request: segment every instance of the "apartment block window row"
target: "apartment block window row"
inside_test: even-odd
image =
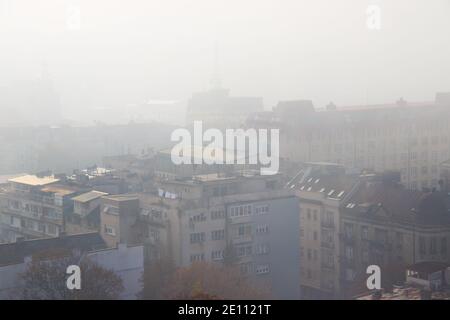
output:
[[[114,227],[108,226],[106,225],[105,224],[104,229],[105,234],[106,234],[114,236],[116,235],[116,231]]]
[[[224,251],[222,250],[213,250],[211,253],[211,260],[223,260]]]
[[[255,270],[256,274],[266,274],[270,272],[270,268],[268,264],[263,264],[265,265],[257,265]]]
[[[231,217],[235,217],[248,216],[252,214],[252,209],[251,205],[242,205],[238,206],[235,206],[230,208],[230,215]]]
[[[223,240],[225,237],[225,230],[221,229],[223,230],[215,230],[211,232],[211,239],[214,240]]]
[[[267,205],[259,205],[261,206],[256,206],[255,209],[255,214],[259,215],[263,214],[267,214],[269,211],[269,206]]]
[[[203,253],[201,254],[192,254],[190,257],[190,261],[191,263],[194,262],[204,261],[204,255]]]
[[[269,232],[269,226],[265,224],[263,225],[257,225],[255,229],[256,234],[265,234]]]
[[[191,244],[196,243],[201,243],[205,241],[205,233],[203,232],[199,232],[201,233],[191,233],[190,236],[190,242]]]
[[[258,255],[264,255],[269,254],[270,250],[269,244],[257,244],[255,247],[255,254]]]
[[[239,257],[251,256],[252,254],[252,246],[250,245],[248,246],[240,246],[236,248],[236,255]]]
[[[196,214],[190,217],[190,222],[201,222],[206,221],[206,215],[203,213],[199,213],[201,214]]]
[[[220,210],[215,210],[211,211],[211,220],[223,219],[225,216],[225,211],[222,209],[218,209]]]
[[[241,274],[246,275],[252,273],[253,269],[253,264],[250,262],[246,263],[243,263],[239,265]]]
[[[250,224],[242,224],[244,225],[240,225],[237,230],[237,235],[238,237],[247,236],[251,235],[252,227]]]

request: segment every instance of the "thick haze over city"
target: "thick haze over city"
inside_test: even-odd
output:
[[[450,43],[448,39],[450,28],[450,0],[422,1],[418,0],[374,1],[349,0],[343,1],[256,0],[236,1],[199,0],[195,1],[170,0],[166,1],[62,0],[0,0],[0,86],[12,91],[19,90],[20,86],[40,77],[45,69],[61,99],[62,114],[65,119],[101,120],[101,111],[152,101],[172,102],[181,100],[180,109],[193,92],[207,89],[214,74],[218,74],[224,86],[237,96],[263,96],[265,109],[270,109],[278,100],[297,99],[311,99],[317,107],[323,107],[331,101],[340,106],[394,102],[401,97],[413,101],[432,101],[436,91],[447,90],[450,85]],[[366,9],[371,3],[381,7],[381,30],[371,30],[366,27]],[[71,19],[77,19],[77,9],[81,24],[73,26]],[[8,117],[7,112],[0,106],[1,117]]]
[[[300,305],[293,303],[293,311],[275,305],[277,300],[450,300],[450,0],[0,0],[0,300],[183,300],[180,305],[156,303],[146,310],[193,319],[254,315],[267,316],[284,311],[304,312]],[[218,300],[217,309],[203,301]],[[194,305],[187,300],[203,300]]]

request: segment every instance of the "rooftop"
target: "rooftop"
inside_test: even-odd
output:
[[[118,201],[126,201],[139,199],[138,195],[134,194],[120,194],[116,195],[108,195],[104,197],[107,199]]]
[[[450,264],[448,263],[436,261],[423,261],[407,267],[408,270],[414,271],[422,273],[430,274],[435,272],[444,270],[450,267]]]
[[[81,194],[77,196],[72,198],[72,200],[83,203],[87,202],[100,198],[100,197],[108,195],[108,193],[101,192],[93,190],[89,192]]]
[[[46,192],[54,193],[58,195],[64,196],[72,194],[77,192],[79,189],[63,185],[56,184],[52,184],[52,185],[45,186],[45,187],[41,189],[41,191]]]
[[[314,192],[323,194],[327,198],[333,199],[342,200],[347,196],[357,182],[357,178],[352,176],[347,175],[329,174],[319,174],[315,175],[308,176],[302,181],[292,181],[287,187],[302,192]]]
[[[4,184],[8,182],[10,180],[14,178],[15,178],[26,175],[25,173],[20,173],[18,174],[12,174],[0,175],[0,184]]]
[[[59,179],[57,179],[53,176],[39,177],[35,175],[24,175],[22,176],[10,179],[7,181],[10,182],[17,183],[32,186],[42,186],[54,183],[59,181]]]
[[[442,225],[450,223],[450,218],[444,200],[445,195],[439,192],[427,192],[408,190],[398,183],[373,179],[361,182],[357,189],[346,201],[343,205],[344,213],[350,215],[361,218],[382,219],[387,219],[401,223],[416,223],[426,225]]]
[[[91,251],[105,247],[105,243],[98,232],[92,232],[90,233],[76,234],[53,238],[26,240],[12,243],[0,244],[0,266],[22,263],[25,257],[30,256],[50,250],[61,249],[73,250],[77,249],[83,251]]]
[[[394,288],[392,292],[383,292],[379,298],[379,299],[375,298],[371,293],[367,293],[359,296],[354,299],[359,300],[423,300],[420,288],[408,286],[406,287],[398,288]],[[450,293],[445,291],[441,292],[437,291],[435,292],[431,292],[431,300],[450,300]]]

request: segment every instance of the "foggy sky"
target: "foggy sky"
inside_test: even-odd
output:
[[[435,91],[450,91],[450,0],[444,0],[307,0],[101,0],[0,0],[0,86],[38,77],[45,62],[60,96],[66,114],[80,113],[94,107],[107,106],[120,107],[150,99],[185,100],[194,92],[207,89],[214,70],[214,48],[217,43],[219,72],[224,87],[230,88],[233,95],[262,96],[266,108],[271,108],[278,100],[293,99],[312,99],[316,107],[322,107],[331,101],[339,105],[392,102],[403,96],[406,100],[415,101],[433,100]],[[369,4],[378,4],[382,10],[381,31],[370,31],[366,26],[366,9]],[[71,5],[79,6],[81,15],[81,30],[67,29],[67,8]]]

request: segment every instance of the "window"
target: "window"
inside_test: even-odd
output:
[[[256,234],[264,234],[269,232],[269,226],[267,225],[258,225],[255,230],[256,232]]]
[[[318,233],[319,232],[315,231],[313,233],[313,238],[316,242],[318,239]]]
[[[196,214],[192,216],[191,216],[190,220],[192,221],[190,222],[199,222],[206,221],[206,215],[203,213],[199,213],[201,214]]]
[[[255,248],[255,254],[260,255],[264,255],[269,253],[269,245],[267,244],[257,244]],[[301,256],[303,252],[303,250],[302,249],[301,252]]]
[[[346,257],[348,260],[352,260],[353,258],[353,247],[349,246],[346,246],[345,249],[345,253]]]
[[[203,253],[201,254],[194,254],[190,256],[190,259],[191,263],[194,262],[200,261],[204,261],[204,255]]]
[[[430,238],[430,253],[432,254],[436,254],[437,252],[437,242],[435,237],[431,237],[433,238]]]
[[[203,232],[199,233],[191,233],[190,236],[190,243],[201,243],[205,241],[205,233]]]
[[[240,267],[241,274],[245,275],[251,273],[252,271],[252,264],[250,263],[243,263],[245,264],[241,264]]]
[[[38,223],[38,231],[41,232],[45,233],[46,232],[46,228],[45,224],[42,223]]]
[[[236,217],[247,216],[251,215],[252,211],[252,209],[251,205],[242,205],[240,206],[231,207],[230,210],[230,216],[232,217]]]
[[[211,211],[211,220],[223,219],[225,217],[225,213],[223,209],[218,209],[220,210],[215,210]]]
[[[244,236],[251,235],[251,225],[247,224],[248,225],[241,225],[238,227],[237,234],[238,232],[237,236],[241,237]]]
[[[425,255],[426,253],[426,247],[425,238],[423,237],[419,237],[419,251],[421,255]]]
[[[258,265],[256,268],[256,274],[266,274],[270,272],[270,270],[269,265],[265,264],[266,265]]]
[[[363,249],[365,250],[362,250],[362,255],[361,253],[362,258],[362,262],[364,263],[368,263],[369,261],[369,253],[367,249]]]
[[[361,235],[362,239],[367,240],[369,239],[369,228],[366,226],[362,226],[361,229]]]
[[[48,232],[49,234],[53,234],[53,235],[57,234],[57,230],[56,226],[52,224],[48,224]],[[114,230],[113,230],[114,232],[116,231]]]
[[[344,228],[345,236],[348,238],[352,238],[353,236],[353,225],[348,223],[346,223],[344,224]]]
[[[236,253],[238,257],[241,257],[248,256],[252,255],[252,246],[250,245],[248,246],[243,246],[237,247]]]
[[[444,236],[442,239],[441,237],[441,253],[442,255],[446,255],[447,253],[447,240]]]
[[[267,214],[269,211],[269,206],[267,205],[259,205],[261,206],[256,206],[255,209],[255,214],[259,215],[262,214]]]
[[[216,230],[211,232],[211,239],[214,240],[223,240],[225,237],[225,232],[222,228],[222,230]]]
[[[223,250],[215,250],[211,252],[211,260],[223,260]]]
[[[302,238],[304,237],[304,233],[305,233],[303,228],[302,227],[299,231],[301,239]]]
[[[116,234],[115,228],[110,226],[105,225],[104,228],[104,232],[109,235],[115,236]],[[49,228],[49,232],[51,233],[53,232],[50,232],[50,226]]]

